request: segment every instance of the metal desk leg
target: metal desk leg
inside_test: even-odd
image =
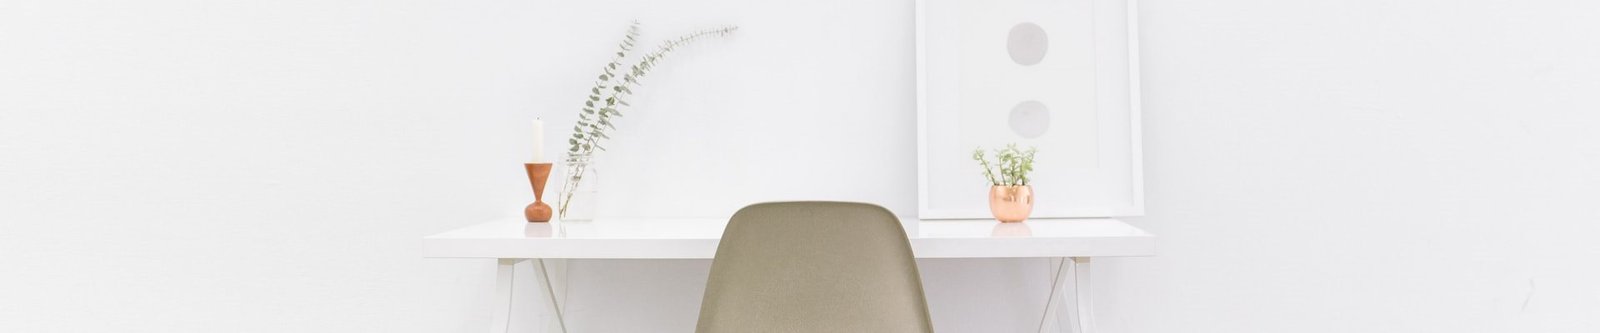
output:
[[[1042,333],[1051,331],[1057,325],[1058,309],[1060,301],[1061,286],[1065,284],[1066,272],[1067,267],[1066,258],[1054,258],[1050,260],[1052,265],[1051,286],[1045,309],[1038,327],[1038,332]]]
[[[491,297],[492,301],[491,307],[492,315],[490,333],[504,333],[508,332],[510,320],[510,313],[512,301],[512,290],[514,278],[515,265],[526,259],[500,258],[497,263],[497,269],[494,293]]]
[[[1049,332],[1056,326],[1060,313],[1061,293],[1068,291],[1072,292],[1073,311],[1071,331],[1078,333],[1088,333],[1093,332],[1092,298],[1090,288],[1090,257],[1074,257],[1072,258],[1058,258],[1052,261],[1054,273],[1049,297],[1047,301],[1045,312],[1039,325],[1039,332]],[[1070,290],[1063,288],[1069,275],[1073,277],[1073,283]]]
[[[1074,293],[1076,318],[1076,327],[1075,332],[1082,333],[1094,332],[1093,324],[1094,320],[1092,301],[1092,292],[1090,282],[1090,257],[1075,257],[1071,259],[1073,264],[1074,278]]]
[[[499,258],[497,264],[496,283],[491,305],[492,311],[490,333],[508,333],[510,324],[515,276],[515,266],[530,259],[510,258]],[[541,291],[549,301],[554,317],[550,331],[566,333],[562,310],[556,290],[552,285],[560,283],[554,282],[551,275],[547,270],[545,259],[533,259],[532,269],[542,286]]]
[[[533,259],[536,261],[534,267],[542,283],[544,294],[550,302],[551,309],[554,316],[557,332],[565,333],[567,330],[564,322],[564,318],[562,308],[559,303],[560,298],[552,285],[554,284],[544,259]]]

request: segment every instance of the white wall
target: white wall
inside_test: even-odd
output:
[[[602,174],[609,215],[720,215],[751,201],[805,198],[874,201],[904,215],[915,214],[911,1],[629,1],[561,3],[515,1],[43,2],[0,3],[0,332],[310,331],[461,332],[485,326],[490,262],[419,259],[419,236],[513,213],[527,199],[518,164],[527,157],[525,123],[536,115],[564,125],[629,17],[642,19],[652,41],[715,22],[741,25],[738,35],[685,49],[648,80],[613,141]],[[1580,1],[1197,1],[1144,1],[1145,158],[1149,216],[1130,220],[1162,236],[1162,257],[1100,261],[1100,322],[1108,332],[1593,332],[1600,328],[1600,225],[1599,125],[1600,3]],[[577,331],[687,331],[692,327],[706,261],[588,261],[572,263],[572,322]],[[922,261],[937,326],[947,332],[1019,332],[1043,303],[1044,262],[1028,260]]]

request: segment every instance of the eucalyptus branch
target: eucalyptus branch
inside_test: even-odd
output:
[[[622,66],[622,62],[635,45],[640,31],[640,25],[639,21],[632,21],[623,39],[618,45],[618,50],[610,62],[606,64],[591,90],[591,94],[587,97],[572,135],[569,139],[569,152],[576,152],[585,147],[593,138],[588,135],[593,135],[594,131],[585,131],[585,129],[596,128],[600,119],[597,103],[602,101],[601,97],[605,91],[615,89],[615,85],[608,85],[617,78],[616,71]]]
[[[701,38],[712,35],[722,36],[733,32],[737,27],[732,26],[698,31],[663,43],[653,52],[645,55],[636,63],[624,69],[621,64],[636,45],[640,30],[640,22],[632,21],[612,60],[606,64],[586,99],[578,120],[568,141],[570,145],[568,152],[570,156],[590,156],[596,149],[605,150],[600,144],[603,139],[610,139],[605,130],[616,129],[610,117],[621,116],[619,109],[625,106],[632,106],[623,98],[632,96],[631,86],[638,85],[641,79],[663,59],[675,49]],[[576,188],[580,183],[588,167],[588,162],[570,164],[563,188],[563,196],[558,209],[560,218],[565,219]]]
[[[599,142],[603,139],[610,139],[605,130],[616,129],[610,117],[623,115],[619,110],[626,106],[631,106],[624,97],[631,97],[633,93],[632,86],[641,84],[640,80],[647,75],[662,60],[677,48],[704,37],[713,35],[724,36],[738,29],[734,25],[721,28],[702,30],[662,43],[654,52],[647,54],[622,74],[621,81],[616,83],[611,87],[609,96],[603,99],[593,95],[590,102],[605,104],[597,108],[594,121],[587,124],[587,131],[582,131],[575,127],[575,138],[582,139],[568,150],[572,153],[586,154],[605,149]]]

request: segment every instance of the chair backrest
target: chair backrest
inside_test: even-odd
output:
[[[697,332],[933,332],[919,275],[907,236],[898,219],[886,209],[872,204],[837,202],[778,202],[752,205],[740,210],[732,217],[723,234],[712,265],[699,317]]]

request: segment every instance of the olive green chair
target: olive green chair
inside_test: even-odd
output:
[[[918,271],[908,239],[898,219],[886,209],[872,204],[837,202],[778,202],[752,205],[739,210],[730,220],[723,234],[712,265],[699,317],[697,332],[933,332]]]

